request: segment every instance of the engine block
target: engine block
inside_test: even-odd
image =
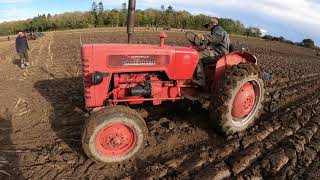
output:
[[[170,100],[174,101],[180,99],[181,99],[180,88],[183,82],[177,81],[164,81],[160,79],[156,73],[127,73],[123,74],[114,74],[114,90],[112,91],[113,97],[112,102],[116,104],[120,102],[126,102],[129,104],[141,104],[145,101],[152,101],[154,105],[158,105],[162,103],[162,101],[166,100]]]

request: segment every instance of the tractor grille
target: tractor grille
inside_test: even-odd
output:
[[[89,60],[87,59],[82,59],[83,69],[82,67],[83,71],[83,75],[84,87],[84,95],[86,99],[86,101],[87,103],[89,99],[91,99],[90,91],[89,87],[90,89],[90,72],[89,67],[90,69]]]

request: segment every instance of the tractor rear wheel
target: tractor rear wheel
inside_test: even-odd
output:
[[[82,142],[83,148],[88,157],[96,162],[109,163],[118,163],[134,158],[137,154],[143,150],[145,141],[147,137],[148,131],[147,127],[142,117],[134,110],[127,107],[121,106],[116,106],[112,107],[108,107],[99,111],[95,112],[88,120],[84,128],[82,136]]]
[[[210,114],[211,120],[219,130],[222,130],[225,134],[230,135],[244,130],[251,126],[254,122],[260,115],[263,109],[263,104],[265,92],[264,85],[264,79],[263,72],[259,66],[255,64],[251,63],[240,63],[242,64],[235,65],[228,69],[226,71],[223,78],[219,81],[217,90],[210,106]]]

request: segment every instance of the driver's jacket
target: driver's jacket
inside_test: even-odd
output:
[[[217,49],[223,53],[224,53],[224,55],[228,54],[229,52],[230,41],[229,36],[227,33],[221,26],[217,25],[211,29],[211,35],[213,40],[211,45],[209,45],[209,48]]]

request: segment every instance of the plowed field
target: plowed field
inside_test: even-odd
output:
[[[225,137],[210,127],[208,114],[199,104],[181,103],[176,104],[165,103],[160,106],[138,106],[134,108],[145,118],[150,134],[143,154],[136,159],[124,164],[107,165],[95,163],[86,157],[81,147],[81,129],[88,114],[84,109],[81,63],[81,43],[126,43],[126,36],[124,29],[97,29],[93,30],[50,32],[40,39],[29,42],[30,48],[31,66],[26,69],[20,69],[18,57],[15,52],[14,41],[0,43],[0,179],[104,179],[119,179],[123,178],[142,179],[174,178],[179,179],[236,178],[240,179],[263,178],[296,179],[320,179],[320,58],[314,50],[274,42],[242,37],[232,37],[232,41],[238,47],[245,43],[257,57],[260,64],[272,75],[267,84],[267,94],[264,112],[254,126],[245,132],[231,137]],[[158,32],[138,30],[135,35],[135,43],[158,44]],[[189,45],[182,32],[168,32],[167,44]]]

